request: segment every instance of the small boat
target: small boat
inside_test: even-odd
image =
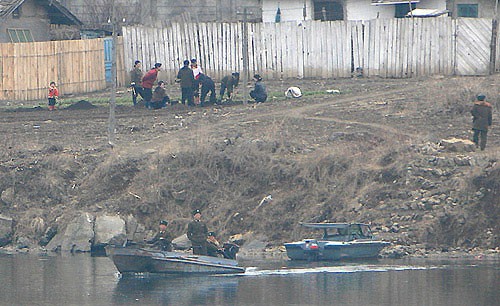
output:
[[[368,224],[358,223],[299,223],[304,227],[323,230],[323,236],[318,239],[306,239],[296,242],[285,243],[287,255],[290,259],[295,260],[328,261],[346,259],[369,258],[377,257],[379,253],[382,249],[391,243],[379,240],[375,240]]]
[[[238,262],[234,259],[197,255],[181,252],[171,252],[145,248],[139,248],[115,246],[110,245],[106,247],[106,253],[111,259],[120,273],[125,274],[151,273],[170,274],[225,274],[244,273],[246,268],[238,266]]]

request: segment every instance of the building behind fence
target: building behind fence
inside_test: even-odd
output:
[[[269,78],[275,78],[350,77],[357,67],[362,69],[366,77],[374,76],[400,78],[436,75],[484,75],[490,73],[490,65],[495,63],[497,72],[500,67],[498,54],[491,58],[493,28],[491,19],[469,18],[454,19],[443,17],[435,18],[379,19],[361,22],[351,21],[337,21],[327,22],[313,21],[277,23],[248,23],[249,73],[259,72]],[[163,78],[172,82],[184,59],[197,58],[207,74],[218,79],[231,72],[242,70],[243,23],[185,23],[163,28],[127,27],[123,28],[125,63],[129,70],[136,59],[143,61],[146,67],[161,61],[164,67]],[[493,45],[499,50],[498,36]]]
[[[69,94],[93,92],[107,88],[105,76],[104,49],[103,39],[93,39],[91,40],[75,40],[40,42],[24,43],[10,43],[0,44],[0,100],[36,100],[46,98],[49,82],[55,81],[62,96]],[[118,54],[117,58],[118,82],[122,86],[125,82],[125,74],[123,70],[123,47],[120,38],[117,47]]]

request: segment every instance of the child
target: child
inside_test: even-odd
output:
[[[59,94],[55,82],[50,82],[48,93],[48,107],[49,111],[55,110],[55,105]]]

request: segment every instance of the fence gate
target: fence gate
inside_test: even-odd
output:
[[[491,36],[492,26],[491,19],[467,18],[456,19],[456,25],[455,29],[456,33],[456,64],[455,75],[485,75],[489,74],[489,69],[491,49]]]
[[[112,38],[104,38],[104,53],[105,73],[105,78],[107,83],[111,83],[112,81],[111,69],[112,67],[112,59],[113,55],[112,50],[113,42]]]

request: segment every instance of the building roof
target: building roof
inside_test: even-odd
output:
[[[83,23],[66,8],[62,4],[55,0],[31,0],[38,3],[42,6],[47,8],[48,15],[51,23],[54,24],[77,25],[81,26]],[[0,0],[0,20],[11,14],[15,10],[23,4],[27,0]]]
[[[428,9],[413,9],[412,11],[408,12],[406,16],[409,17],[434,17],[441,16],[447,14],[448,14],[449,11],[448,10]]]
[[[400,0],[371,0],[371,5],[376,5],[374,6],[381,5],[387,5],[404,4],[408,4],[409,2],[414,3],[418,3],[421,1],[419,0],[412,0],[408,1]]]

